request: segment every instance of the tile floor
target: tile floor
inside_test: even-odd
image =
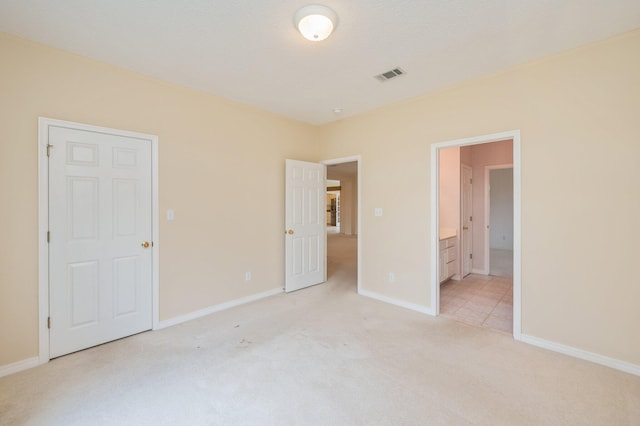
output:
[[[509,333],[513,333],[513,283],[511,278],[471,274],[460,281],[450,280],[440,285],[440,314],[459,321]]]

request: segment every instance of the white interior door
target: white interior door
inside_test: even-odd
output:
[[[50,126],[48,139],[51,146],[49,161],[49,240],[50,354],[52,358],[150,329],[152,325],[152,237],[151,141],[122,136],[63,127]]]
[[[285,282],[285,291],[290,292],[326,281],[326,219],[325,215],[326,189],[326,165],[292,160],[286,160],[286,197],[285,230],[286,246],[285,261],[286,265]]]
[[[461,190],[461,199],[462,243],[462,275],[463,277],[471,273],[472,269],[472,237],[473,233],[472,210],[472,168],[466,165],[462,165]]]

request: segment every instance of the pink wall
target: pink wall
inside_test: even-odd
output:
[[[458,147],[439,149],[439,224],[441,229],[446,228],[455,229],[457,234],[459,234],[460,216],[460,148]]]
[[[460,163],[463,164],[471,166],[472,162],[472,146],[464,146],[460,148]]]

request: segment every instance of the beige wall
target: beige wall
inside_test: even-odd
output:
[[[517,129],[521,129],[522,211],[522,333],[640,365],[640,308],[640,286],[634,277],[640,228],[634,225],[640,215],[640,167],[636,166],[640,155],[640,54],[640,30],[618,37],[377,110],[322,127],[323,159],[362,154],[362,264],[361,285],[364,290],[430,308],[430,289],[430,147],[433,143]],[[373,217],[374,207],[384,207],[384,217]],[[395,283],[387,283],[388,271],[396,272]]]
[[[38,355],[37,317],[38,213],[37,160],[37,118],[41,116],[159,135],[160,271],[160,318],[166,319],[231,300],[282,287],[284,282],[284,241],[282,237],[284,222],[284,158],[318,161],[317,128],[206,94],[170,84],[6,35],[0,34],[0,191],[2,197],[0,213],[0,366]],[[170,208],[175,210],[175,222],[166,222],[164,212]],[[252,281],[244,282],[244,271],[252,271]]]
[[[640,168],[636,164],[640,154],[640,119],[640,30],[635,32],[328,125],[318,129],[202,93],[183,88],[0,34],[0,191],[3,208],[0,214],[0,366],[37,355],[37,116],[43,116],[154,134],[160,139],[160,210],[175,209],[175,222],[161,221],[161,315],[164,319],[283,285],[284,158],[316,160],[361,154],[362,204],[362,287],[366,290],[430,308],[430,143],[515,129],[522,130],[522,316],[523,333],[640,365],[640,308],[640,287],[634,278],[640,227],[633,226],[640,214]],[[384,208],[383,217],[373,217],[374,207]],[[243,280],[245,270],[254,272],[250,283]],[[395,283],[386,282],[390,270],[396,273]]]
[[[346,235],[357,235],[357,176],[350,176],[344,176],[340,177],[341,187],[340,210],[340,217],[341,221],[340,226],[340,232]]]

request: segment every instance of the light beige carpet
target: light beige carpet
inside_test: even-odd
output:
[[[640,378],[514,341],[510,336],[443,318],[434,318],[356,295],[355,280],[355,237],[330,235],[330,282],[291,294],[276,296],[156,332],[149,332],[57,359],[46,365],[0,379],[0,425],[433,425],[640,425]]]

